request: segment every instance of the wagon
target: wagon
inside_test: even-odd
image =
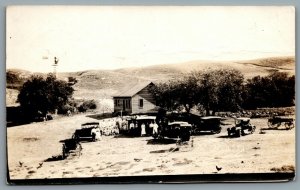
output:
[[[217,134],[221,132],[221,117],[213,116],[208,116],[204,117],[200,117],[197,123],[196,121],[195,124],[193,131],[194,134],[198,134],[202,132],[208,132],[213,134]]]
[[[99,126],[99,122],[88,122],[90,123],[85,123],[81,125],[81,129],[76,129],[73,135],[73,139],[77,139],[75,140],[80,141],[82,139],[89,139],[93,141],[97,140],[96,139],[96,134],[97,132],[100,133]],[[94,129],[96,129],[95,131],[91,131]]]
[[[70,139],[64,140],[62,147],[62,158],[64,159],[70,155],[72,153],[76,154],[80,156],[81,154],[82,147],[79,141],[75,139],[71,138],[73,139]]]
[[[291,129],[295,127],[294,122],[294,118],[288,117],[279,116],[275,116],[273,117],[268,119],[268,127],[272,129],[276,129],[280,127],[280,126],[284,126],[287,129]]]
[[[235,121],[235,126],[227,129],[228,135],[230,138],[231,136],[240,137],[241,135],[243,136],[245,135],[254,133],[256,126],[252,125],[250,122],[250,118],[242,117],[240,118],[236,118]]]

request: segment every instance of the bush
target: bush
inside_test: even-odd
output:
[[[67,104],[63,106],[58,110],[58,114],[67,114],[68,112],[69,111],[74,112],[74,109],[77,108],[69,104]]]
[[[85,101],[79,106],[78,111],[80,112],[84,112],[88,110],[95,109],[97,108],[97,104],[96,104],[95,100],[89,100]]]

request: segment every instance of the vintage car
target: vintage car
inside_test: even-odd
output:
[[[100,133],[99,124],[99,122],[88,122],[90,123],[85,123],[81,125],[81,129],[76,129],[74,134],[73,135],[73,139],[79,140],[84,139],[89,139],[93,141],[97,140],[96,139],[97,134],[95,133]],[[93,130],[94,129],[96,130]]]
[[[188,141],[190,140],[192,125],[187,122],[179,121],[173,121],[175,122],[170,122],[167,124],[161,126],[159,133],[159,137],[162,138],[166,137],[171,138],[179,138],[183,141]]]
[[[66,139],[68,140],[64,140],[62,148],[62,158],[64,159],[66,158],[72,153],[78,154],[80,156],[82,148],[82,147],[79,141],[75,139]]]
[[[199,134],[203,132],[208,132],[213,134],[217,134],[221,132],[221,117],[213,116],[207,116],[205,117],[201,117],[197,120],[199,121],[194,122],[193,133],[195,134]]]
[[[150,128],[150,124],[153,122],[154,124],[156,117],[154,116],[140,115],[137,115],[127,118],[127,123],[126,128],[120,128],[120,134],[131,136],[135,136],[136,137],[141,136],[141,128],[142,124],[145,124],[146,136],[151,136],[152,134],[153,129]],[[131,127],[132,126],[134,127]]]
[[[240,118],[236,118],[235,121],[235,126],[227,129],[228,135],[230,137],[240,137],[241,135],[243,136],[248,134],[252,134],[255,131],[256,127],[250,123],[250,118],[242,117]]]

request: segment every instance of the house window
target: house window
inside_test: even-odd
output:
[[[143,99],[139,99],[139,108],[143,108]]]
[[[126,101],[126,108],[130,109],[130,99],[129,99],[127,100]]]
[[[116,106],[119,107],[120,105],[120,100],[118,98],[116,101]]]

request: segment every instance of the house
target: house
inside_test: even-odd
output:
[[[152,109],[156,106],[155,100],[150,91],[149,90],[150,87],[154,85],[152,82],[139,82],[139,83],[121,91],[121,92],[113,96],[114,106],[114,112],[125,112],[129,114],[134,113],[142,113]]]

